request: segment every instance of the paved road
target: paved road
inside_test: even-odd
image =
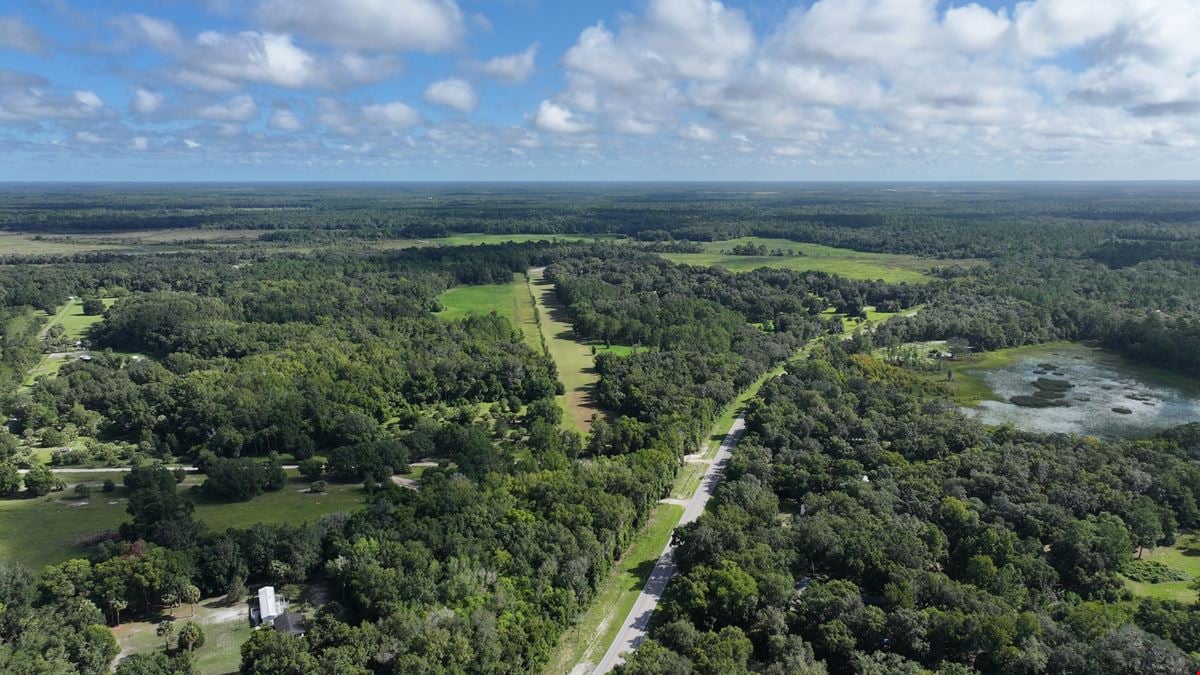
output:
[[[624,661],[623,655],[635,649],[645,639],[648,623],[668,583],[677,571],[673,558],[674,546],[668,543],[616,637],[601,661],[593,671],[593,675],[601,675],[609,672],[618,664]],[[694,521],[702,514],[713,492],[720,481],[726,464],[745,426],[744,417],[740,415],[734,422],[704,476],[698,489],[688,501],[683,514],[676,528]]]

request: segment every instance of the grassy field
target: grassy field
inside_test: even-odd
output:
[[[1200,578],[1200,536],[1193,534],[1185,534],[1180,536],[1174,546],[1166,547],[1158,547],[1143,552],[1142,559],[1161,562],[1171,568],[1185,572],[1195,578]],[[1125,586],[1136,596],[1167,600],[1173,600],[1188,604],[1196,602],[1198,596],[1196,591],[1189,588],[1191,581],[1175,581],[1156,584],[1137,582],[1124,578]]]
[[[240,665],[240,648],[249,638],[253,631],[248,620],[248,605],[241,602],[228,607],[219,599],[209,599],[198,604],[193,611],[190,605],[184,605],[174,610],[176,631],[189,621],[193,621],[201,626],[205,637],[205,645],[194,652],[194,661],[197,672],[218,675],[237,673]],[[134,653],[149,653],[164,649],[164,640],[155,633],[159,616],[150,621],[131,621],[113,629],[121,650],[117,663],[121,657]]]
[[[563,635],[543,673],[547,675],[559,675],[570,672],[577,663],[598,663],[612,642],[641,591],[654,566],[669,542],[671,532],[683,514],[683,507],[671,504],[659,504],[652,513],[648,522],[638,533],[630,546],[610,571],[589,606],[576,625]]]
[[[91,328],[104,318],[100,315],[86,315],[83,311],[83,301],[79,298],[73,298],[57,313],[52,322],[47,324],[46,329],[55,323],[62,324],[66,337],[75,340],[85,338]],[[106,308],[112,306],[118,298],[101,298]]]
[[[927,273],[931,268],[956,263],[975,264],[969,261],[954,261],[930,259],[907,255],[871,253],[778,239],[746,237],[737,239],[703,243],[704,253],[679,253],[661,254],[666,258],[675,262],[697,265],[718,266],[737,272],[748,271],[762,267],[780,268],[804,271],[820,271],[856,279],[881,279],[885,281],[918,283],[929,280]],[[780,249],[801,254],[794,256],[746,256],[732,255],[722,252],[742,244],[764,245],[769,249]]]
[[[511,282],[503,284],[493,284],[473,286],[457,286],[446,291],[438,298],[444,309],[437,316],[447,320],[458,320],[470,315],[485,315],[493,311],[509,320],[512,325],[521,330],[526,344],[537,351],[544,352],[541,338],[535,315],[534,301],[524,275],[515,273]]]
[[[549,354],[555,362],[560,380],[567,391],[556,398],[564,410],[564,425],[585,432],[590,431],[590,419],[593,413],[601,412],[592,399],[592,390],[597,378],[590,346],[575,339],[573,329],[567,319],[566,311],[555,295],[552,284],[544,280],[542,270],[531,270],[529,274],[529,288],[535,300],[539,319],[539,325]]]
[[[87,337],[89,330],[104,318],[99,315],[87,315],[83,313],[81,298],[72,298],[62,306],[51,316],[42,311],[37,312],[38,316],[47,319],[40,332],[39,337],[44,337],[54,325],[62,325],[65,337],[72,341]],[[55,375],[65,364],[75,357],[69,353],[61,353],[57,355],[46,354],[26,375],[23,385],[30,386],[38,377]],[[116,302],[117,298],[102,298],[107,308]]]
[[[0,233],[0,256],[23,256],[68,255],[96,251],[122,252],[129,250],[130,246],[112,242],[84,241],[76,241],[66,237],[42,238],[37,240],[36,235],[19,233]]]
[[[35,569],[87,553],[87,541],[90,537],[115,529],[127,519],[125,490],[121,483],[122,473],[60,474],[69,486],[65,491],[34,499],[0,499],[0,561],[18,561]],[[299,522],[329,513],[357,509],[366,499],[360,484],[330,484],[326,494],[316,495],[307,492],[309,483],[293,476],[284,490],[264,494],[248,502],[232,503],[210,503],[197,498],[196,517],[213,530],[223,530],[230,527],[243,528],[256,523]],[[71,489],[79,481],[94,487],[91,497],[85,500],[75,499]],[[105,494],[99,490],[105,478],[112,478],[118,485],[117,491]],[[188,491],[203,481],[203,476],[189,476],[180,488]]]

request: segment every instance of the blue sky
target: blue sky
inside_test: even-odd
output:
[[[1190,0],[1041,0],[978,3],[911,0],[549,2],[542,0],[187,0],[159,1],[9,0],[0,11],[0,180],[725,180],[1200,179],[1200,4]]]

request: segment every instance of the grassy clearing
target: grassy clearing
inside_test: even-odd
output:
[[[66,337],[75,340],[86,338],[91,328],[104,318],[100,315],[86,315],[83,311],[83,301],[79,298],[73,298],[56,314],[53,323],[47,323],[47,331],[54,322],[63,325]],[[118,298],[102,298],[105,308],[110,307],[116,302]]]
[[[927,273],[931,268],[955,263],[978,264],[973,261],[956,261],[929,259],[908,255],[869,253],[820,245],[757,237],[744,237],[737,239],[703,243],[704,253],[662,254],[666,258],[675,262],[709,266],[719,266],[731,271],[740,272],[766,267],[808,271],[820,271],[856,279],[880,279],[890,282],[920,283],[929,280]],[[741,256],[722,253],[736,246],[745,244],[762,245],[768,248],[796,252],[797,256]]]
[[[458,320],[471,315],[485,315],[493,311],[509,320],[511,324],[522,332],[526,344],[536,351],[544,352],[535,314],[534,300],[524,274],[514,274],[510,283],[472,286],[457,286],[446,291],[438,298],[444,309],[438,313],[439,317],[448,320]]]
[[[638,533],[632,543],[603,581],[587,612],[581,616],[579,622],[562,636],[549,663],[543,670],[544,675],[568,673],[578,663],[597,663],[603,656],[641,592],[647,578],[669,542],[671,533],[683,514],[683,507],[671,504],[660,504],[653,511],[647,523]]]
[[[64,335],[70,342],[87,337],[92,327],[102,321],[103,317],[99,315],[87,315],[83,313],[82,298],[72,298],[66,303],[52,316],[40,311],[36,315],[47,319],[40,332],[39,338],[44,338],[54,325],[63,325]],[[56,375],[65,364],[77,357],[76,353],[68,353],[46,354],[26,375],[23,386],[30,386],[39,377]],[[101,298],[106,307],[112,306],[118,299],[115,298]]]
[[[75,241],[68,237],[34,238],[38,235],[15,233],[0,233],[0,255],[7,257],[57,255],[69,255],[97,251],[117,251],[121,252],[129,250],[130,246],[112,242],[88,241]]]
[[[1185,534],[1180,536],[1174,546],[1154,548],[1143,552],[1142,559],[1158,561],[1174,569],[1186,572],[1194,578],[1200,578],[1200,537],[1196,534]],[[1156,599],[1171,600],[1189,604],[1196,602],[1197,592],[1188,587],[1194,582],[1188,581],[1176,581],[1161,583],[1141,583],[1123,577],[1125,585],[1134,595]]]
[[[573,328],[567,319],[566,310],[554,293],[553,285],[544,279],[542,269],[529,271],[529,288],[535,300],[540,330],[549,354],[555,362],[559,378],[565,389],[565,394],[556,397],[564,411],[564,426],[586,432],[590,430],[590,419],[593,414],[602,412],[595,404],[592,391],[598,377],[595,371],[591,347],[575,339]]]
[[[248,617],[248,605],[244,602],[226,606],[221,599],[208,599],[195,606],[194,611],[189,604],[174,609],[174,615],[163,614],[148,621],[131,621],[113,629],[121,651],[118,661],[124,656],[135,653],[150,653],[164,649],[164,640],[155,634],[158,621],[174,617],[177,631],[186,622],[193,621],[201,626],[205,636],[205,645],[197,650],[194,655],[197,672],[219,674],[237,673],[240,665],[240,646],[249,639],[252,632]]]
[[[120,482],[124,474],[118,472],[110,474],[91,473],[61,474],[69,486],[65,491],[34,499],[0,499],[0,561],[18,561],[34,569],[88,554],[87,542],[93,536],[117,529],[128,517],[126,511],[127,494]],[[365,502],[365,493],[359,484],[330,484],[327,493],[318,495],[307,492],[310,483],[293,477],[285,488],[277,492],[267,493],[247,502],[231,503],[209,503],[197,496],[196,517],[213,530],[247,527],[255,523],[296,523],[334,512],[355,510]],[[91,497],[84,500],[75,499],[71,491],[73,484],[85,482],[94,488]],[[194,475],[187,478],[180,489],[188,490],[204,481],[202,476]],[[99,489],[106,477],[119,484],[116,492],[104,493]]]

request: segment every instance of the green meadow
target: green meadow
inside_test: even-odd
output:
[[[456,286],[444,292],[438,299],[444,309],[437,316],[447,320],[459,320],[471,315],[485,315],[494,312],[507,319],[515,327],[522,331],[525,343],[538,352],[544,351],[535,313],[534,300],[524,275],[517,273],[509,283],[466,286]]]
[[[925,258],[910,255],[870,253],[786,240],[756,237],[745,237],[736,239],[703,243],[704,253],[675,253],[661,254],[674,262],[705,266],[717,266],[736,272],[749,271],[763,267],[808,271],[820,271],[856,279],[919,283],[929,280],[928,272],[935,267],[956,263],[977,264],[970,261],[954,261]],[[750,256],[734,255],[724,252],[743,244],[761,245],[773,249],[794,252],[796,256]]]
[[[1159,562],[1173,569],[1188,573],[1193,579],[1200,579],[1200,537],[1196,534],[1182,534],[1174,546],[1162,546],[1143,551],[1141,559]],[[1198,597],[1197,591],[1191,588],[1193,581],[1174,581],[1158,583],[1145,583],[1123,578],[1125,587],[1137,596],[1165,600],[1172,600],[1187,604],[1195,603]]]
[[[0,500],[0,561],[18,561],[34,569],[71,558],[87,555],[89,539],[117,528],[127,519],[125,489],[121,483],[123,472],[60,474],[68,485],[66,490],[37,498]],[[328,513],[357,510],[366,500],[362,485],[330,483],[325,494],[308,493],[309,483],[297,477],[295,471],[290,471],[290,482],[282,490],[266,493],[246,502],[224,503],[209,502],[197,493],[195,515],[211,529],[219,531],[229,528],[245,528],[257,523],[296,523],[317,518]],[[71,490],[76,483],[86,483],[94,489],[88,499],[77,499]],[[203,482],[203,476],[191,475],[180,486],[180,490],[189,490]],[[107,477],[118,484],[116,492],[103,493],[100,488]]]

